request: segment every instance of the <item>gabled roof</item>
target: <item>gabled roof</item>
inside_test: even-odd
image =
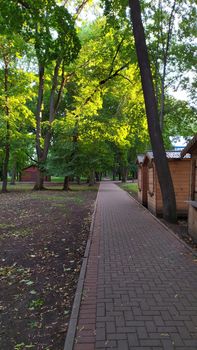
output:
[[[169,159],[181,159],[181,153],[180,151],[176,151],[172,150],[173,151],[166,151],[166,157]],[[148,151],[145,156],[144,159],[147,158],[150,160],[153,160],[154,158],[153,152],[152,151]],[[184,159],[185,159],[188,158],[186,159],[190,158],[190,155],[189,154],[185,154]]]
[[[145,156],[144,154],[141,154],[137,155],[137,158],[136,163],[142,164],[144,160]]]
[[[193,149],[197,147],[197,133],[190,141],[186,146],[181,152],[181,156],[182,158],[187,154],[185,153],[189,153],[191,154],[193,150]]]
[[[37,165],[34,164],[30,165],[22,169],[23,172],[25,170],[33,167],[34,169],[36,167],[37,169]]]

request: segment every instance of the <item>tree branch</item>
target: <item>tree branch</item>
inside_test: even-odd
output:
[[[81,4],[77,7],[75,17],[75,19],[79,16],[85,6],[89,1],[90,0],[83,0]]]
[[[111,67],[109,74],[109,77],[113,71],[114,67],[114,63],[117,56],[120,50],[120,49],[125,37],[125,35],[124,35],[117,47],[117,49],[114,56],[112,60]]]
[[[118,76],[120,76],[126,80],[133,85],[133,82],[127,77],[122,74],[118,74]]]
[[[31,157],[28,153],[29,152],[25,152],[26,155],[34,162],[38,164],[38,161]]]
[[[173,6],[171,12],[168,24],[168,32],[166,46],[165,55],[165,59],[167,63],[167,57],[170,45],[170,41],[171,39],[173,26],[172,23],[174,16],[175,8],[176,4],[176,0],[174,0]]]
[[[86,105],[91,99],[100,87],[106,83],[108,81],[119,75],[118,73],[124,69],[128,66],[130,62],[127,62],[127,63],[118,69],[111,75],[110,75],[106,78],[100,81],[96,87],[93,92],[85,101],[83,105]]]

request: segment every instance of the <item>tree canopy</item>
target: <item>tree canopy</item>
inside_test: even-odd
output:
[[[102,172],[121,173],[124,179],[135,160],[136,155],[150,148],[150,142],[140,75],[128,9],[128,2],[116,0],[88,1],[60,1],[2,0],[0,4],[0,28],[1,32],[0,43],[1,48],[0,59],[0,127],[0,173],[13,173],[13,168],[17,166],[18,173],[25,166],[34,162],[40,170],[40,179],[36,185],[38,189],[43,187],[42,173],[48,168],[51,174],[65,176],[83,176],[90,177],[93,172]],[[145,0],[141,2],[143,20],[158,108],[165,146],[170,147],[170,137],[181,136],[188,137],[197,131],[197,123],[194,93],[195,59],[194,55],[196,30],[195,23],[196,6],[194,0],[152,1]],[[185,101],[177,100],[171,93],[179,87],[186,89],[192,100]],[[93,17],[92,21],[83,20],[83,10]],[[92,15],[94,6],[100,9],[96,14]]]

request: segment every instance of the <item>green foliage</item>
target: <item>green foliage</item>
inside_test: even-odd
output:
[[[128,167],[130,160],[135,158],[137,149],[148,142],[147,126],[142,93],[139,78],[139,72],[136,66],[136,59],[134,54],[133,43],[131,46],[130,35],[124,27],[118,31],[106,26],[106,19],[101,19],[92,24],[81,29],[80,36],[82,43],[82,48],[75,64],[75,74],[73,83],[75,87],[75,95],[70,106],[70,110],[67,110],[67,117],[55,123],[54,130],[53,148],[50,154],[50,160],[48,164],[52,172],[58,175],[87,175],[93,171],[102,172],[120,167]],[[134,146],[138,147],[134,152]]]
[[[138,190],[138,186],[137,183],[129,183],[125,184],[121,184],[121,188],[122,188],[132,194],[132,193],[137,194]]]
[[[10,167],[12,167],[13,163],[17,163],[15,169],[19,171],[23,167],[27,157],[26,153],[29,148],[30,151],[30,144],[33,144],[32,135],[30,132],[35,126],[35,122],[31,111],[26,104],[33,99],[35,95],[32,89],[32,84],[35,78],[35,75],[20,68],[20,64],[21,58],[26,49],[26,45],[22,39],[18,35],[6,36],[1,35],[0,38],[0,115],[0,169],[4,158],[5,145],[7,141],[6,137],[7,131],[7,122],[9,122],[9,141],[11,153]],[[5,74],[7,74],[7,86],[5,90]]]
[[[166,106],[165,120],[164,135],[169,138],[171,136],[181,136],[186,137],[194,135],[197,131],[197,111],[194,107],[190,107],[187,102],[183,101],[180,101],[173,98],[168,97],[168,100]]]
[[[51,174],[59,176],[86,176],[93,171],[102,172],[107,170],[120,171],[133,165],[137,153],[144,152],[149,146],[149,141],[143,95],[129,17],[126,11],[127,1],[111,0],[101,1],[105,14],[93,22],[85,24],[76,30],[75,25],[76,15],[72,16],[67,10],[70,6],[72,11],[80,11],[81,1],[68,1],[66,10],[61,1],[45,0],[6,1],[1,0],[0,5],[0,64],[0,164],[3,163],[7,117],[5,111],[6,103],[9,109],[10,137],[10,169],[16,167],[18,171],[28,163],[29,157],[35,158],[35,138],[37,127],[35,118],[38,98],[38,65],[44,65],[44,91],[40,117],[41,131],[39,135],[40,148],[43,152],[47,135],[52,136],[48,161],[43,161],[43,166],[48,166]],[[185,2],[178,0],[173,14],[175,21],[172,26],[170,42],[167,60],[166,84],[174,88],[179,84],[190,89],[194,95],[195,82],[192,87],[185,73],[195,69],[195,44],[194,40],[196,28],[195,24],[196,8],[193,0]],[[161,2],[147,0],[141,2],[146,33],[159,103],[160,99],[164,55],[169,33],[169,22],[173,3],[165,0]],[[196,110],[185,102],[177,101],[166,94],[165,103],[164,138],[166,145],[170,147],[169,136],[189,136],[197,131],[196,119]],[[9,64],[8,95],[6,96],[4,86],[4,63],[5,57]],[[54,84],[54,69],[58,65],[57,80],[54,91],[54,114],[50,120],[52,102],[51,97]],[[62,96],[58,102],[60,92]]]
[[[34,45],[38,61],[45,64],[58,59],[64,59],[68,65],[75,58],[76,58],[80,45],[75,29],[72,17],[64,6],[57,5],[55,0],[43,0],[42,2],[33,0],[19,1],[10,0],[9,2],[2,0],[0,6],[2,16],[0,18],[0,29],[5,32],[9,33],[11,29],[15,32],[20,34],[26,41]],[[6,27],[3,19],[7,20]]]

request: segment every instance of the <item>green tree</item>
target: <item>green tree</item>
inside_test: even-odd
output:
[[[3,156],[2,165],[2,176],[3,180],[2,187],[2,192],[7,192],[7,178],[10,155],[11,147],[17,138],[25,139],[27,135],[29,126],[33,126],[32,114],[26,105],[26,101],[33,99],[33,92],[30,87],[33,77],[31,73],[24,72],[23,70],[18,68],[20,57],[26,47],[20,37],[12,35],[13,36],[0,36],[0,61],[1,65],[0,72],[1,77],[0,84],[0,97],[1,103],[0,107],[1,115],[0,120],[2,137],[1,138],[2,158]]]
[[[47,158],[49,148],[52,135],[52,125],[58,112],[58,110],[66,80],[65,70],[76,57],[80,48],[80,44],[76,33],[74,20],[65,7],[61,4],[57,4],[55,0],[43,1],[42,2],[29,0],[23,1],[17,1],[11,0],[9,4],[5,1],[1,2],[0,7],[8,21],[3,31],[17,31],[32,47],[38,71],[37,101],[35,110],[36,128],[36,142],[37,162],[39,170],[38,177],[35,189],[43,189],[43,172]],[[13,15],[13,11],[18,21],[18,26],[9,19]],[[43,115],[47,113],[47,118],[43,121]],[[47,106],[43,104],[45,101],[49,102]],[[1,16],[0,25],[2,20]]]
[[[129,4],[131,12],[131,18],[133,25],[133,31],[135,40],[136,48],[138,59],[141,75],[142,86],[143,90],[150,137],[151,142],[154,156],[157,173],[162,195],[163,203],[163,214],[165,219],[172,222],[176,222],[176,202],[174,190],[169,168],[165,152],[161,131],[159,124],[157,105],[154,89],[152,76],[150,67],[143,26],[141,18],[141,13],[140,4],[138,0],[130,0]]]

